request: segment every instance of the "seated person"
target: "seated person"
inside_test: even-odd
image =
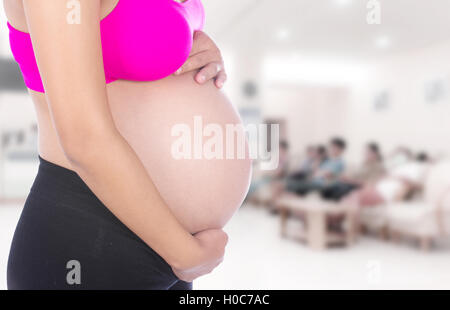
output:
[[[315,162],[314,160],[312,172],[314,172],[318,170],[318,168],[328,160],[328,153],[326,147],[323,145],[319,145],[317,148]]]
[[[393,169],[398,166],[408,162],[414,159],[414,154],[409,148],[401,146],[395,149],[390,155],[389,154],[384,162],[385,169],[389,171]]]
[[[320,191],[336,181],[343,172],[345,166],[342,157],[346,147],[346,142],[340,138],[333,138],[330,142],[328,149],[329,157],[319,166],[310,179],[302,180],[288,179],[287,184],[287,191],[297,193],[295,194],[304,195],[312,191]]]
[[[415,158],[407,160],[392,166],[391,170],[383,177],[375,183],[367,185],[360,190],[351,195],[350,199],[355,199],[360,207],[371,206],[403,200],[416,190],[421,188],[427,171],[429,167],[429,162],[428,157],[422,153]]]
[[[291,174],[288,178],[296,180],[303,180],[308,178],[312,176],[319,167],[324,163],[327,158],[327,152],[325,147],[321,145],[317,146],[311,146],[306,147],[305,158],[300,167],[300,169]]]
[[[280,141],[279,148],[279,163],[277,169],[264,171],[264,172],[260,178],[252,181],[247,197],[250,201],[253,198],[252,195],[255,194],[262,188],[269,184],[273,184],[278,181],[286,178],[288,169],[289,161],[289,146],[288,142],[283,140],[284,141]]]
[[[276,169],[274,170],[269,170],[265,171],[265,173],[264,177],[270,181],[274,181],[276,180],[283,179],[287,176],[289,165],[289,145],[287,141],[283,140],[279,142],[279,152],[278,165]]]
[[[378,144],[374,143],[369,143],[365,148],[363,161],[361,167],[353,173],[341,176],[338,181],[332,184],[322,191],[322,197],[326,199],[335,200],[339,200],[347,195],[354,190],[366,185],[375,183],[378,180],[385,174],[385,169],[383,163],[383,158]]]
[[[343,177],[343,180],[355,184],[359,185],[372,184],[379,180],[386,172],[383,161],[383,157],[381,153],[380,149],[377,143],[368,143],[365,149],[364,155],[364,159],[362,165],[359,170],[355,173],[347,177]]]

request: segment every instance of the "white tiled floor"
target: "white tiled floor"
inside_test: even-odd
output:
[[[200,289],[383,289],[450,289],[450,246],[443,244],[430,253],[423,253],[411,244],[396,245],[364,237],[353,248],[336,248],[321,252],[313,251],[295,241],[279,239],[278,218],[258,209],[244,207],[229,224],[226,229],[230,237],[227,253],[224,263],[211,275],[206,276],[196,281],[195,288]],[[11,237],[21,209],[16,206],[0,206],[0,289],[6,288],[6,263]]]

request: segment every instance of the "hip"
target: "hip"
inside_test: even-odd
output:
[[[170,266],[156,253],[112,214],[90,190],[76,173],[41,159],[39,170],[26,202],[16,229],[11,248],[8,265],[8,288],[13,289],[167,289],[179,281],[173,273]],[[79,277],[71,278],[78,269]]]

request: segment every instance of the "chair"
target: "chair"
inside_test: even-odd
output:
[[[439,238],[450,234],[450,161],[436,164],[430,171],[425,182],[424,200],[415,202],[400,202],[389,205],[385,210],[384,218],[390,235],[396,238],[402,236],[418,239],[421,247],[424,251],[429,249],[433,241]]]
[[[362,208],[359,215],[359,219],[361,226],[366,230],[371,232],[375,232],[380,238],[385,239],[386,237],[387,224],[387,220],[386,215],[388,206],[385,204],[380,205]]]

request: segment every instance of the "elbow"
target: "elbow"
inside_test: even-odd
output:
[[[92,160],[92,156],[91,154],[96,152],[94,146],[96,145],[93,138],[89,137],[90,138],[84,139],[75,135],[65,136],[60,139],[62,148],[65,156],[70,163],[74,168],[79,167],[84,167],[89,164]]]
[[[106,145],[111,145],[108,139],[112,136],[110,132],[104,132],[94,129],[88,130],[85,129],[81,130],[73,130],[69,132],[59,132],[60,142],[65,156],[75,170],[80,169],[86,169],[95,164],[100,155],[104,154]]]

